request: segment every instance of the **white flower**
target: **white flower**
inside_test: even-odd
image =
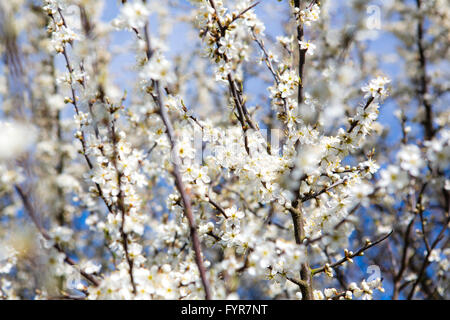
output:
[[[440,132],[440,137],[435,137],[430,141],[425,141],[424,144],[427,148],[426,153],[428,159],[438,168],[443,171],[450,166],[450,161],[450,130],[444,130]]]
[[[227,57],[231,57],[236,53],[237,49],[237,44],[232,37],[231,35],[230,37],[230,32],[227,32],[224,37],[222,37],[219,41],[219,51],[221,54],[225,54]]]
[[[372,193],[374,189],[372,185],[366,182],[364,182],[360,184],[355,184],[349,191],[352,197],[353,196],[359,203],[360,201],[361,205],[366,206],[366,207],[370,205],[370,200],[367,196],[371,194]]]
[[[187,139],[189,138],[181,140],[177,143],[175,147],[175,151],[181,159],[187,158],[191,160],[195,158],[195,149],[192,145],[192,142]]]
[[[328,299],[334,296],[332,295],[335,295],[336,291],[336,289],[332,288],[326,288],[323,293],[324,293],[326,299]]]
[[[238,220],[244,218],[245,214],[241,211],[238,211],[236,207],[234,205],[233,207],[226,209],[225,208],[225,212],[228,218],[232,220]]]
[[[291,85],[287,83],[280,83],[278,87],[278,89],[281,93],[281,97],[284,98],[291,96],[294,92],[294,87]]]
[[[345,298],[349,300],[352,299],[352,291],[348,290],[347,290],[345,294]]]
[[[227,82],[227,77],[230,73],[232,69],[231,63],[227,62],[226,62],[222,60],[219,63],[216,67],[215,77],[216,81],[220,81]]]
[[[28,124],[16,122],[8,121],[0,121],[0,161],[3,160],[13,159],[19,156],[25,152],[34,142],[36,133],[34,127]]]
[[[50,235],[52,238],[56,243],[65,242],[69,242],[71,239],[73,234],[73,230],[67,227],[59,226],[51,230]]]
[[[149,14],[150,16],[150,11],[146,5],[140,0],[134,1],[127,1],[121,8],[120,13],[118,18],[113,21],[113,25],[118,28],[134,28],[136,29],[144,27],[148,20]]]
[[[306,41],[299,41],[300,48],[307,51],[305,52],[309,55],[314,55],[314,50],[316,49],[316,45],[315,45],[309,41],[305,42]]]
[[[315,300],[324,300],[325,298],[324,293],[323,295],[322,291],[318,290],[314,290],[313,295]]]
[[[421,169],[425,166],[425,162],[424,162],[422,153],[417,145],[410,144],[408,145],[402,146],[401,150],[397,153],[397,158],[400,162],[400,165],[403,170],[407,171],[414,176],[418,176]]]
[[[197,183],[203,182],[201,183],[207,184],[211,182],[211,180],[209,176],[208,175],[208,167],[205,166],[201,167],[196,178]]]
[[[297,160],[297,169],[303,174],[311,174],[314,170],[318,169],[318,164],[323,155],[323,151],[321,147],[316,145],[305,145],[300,148]]]
[[[101,267],[101,265],[99,264],[94,264],[94,263],[90,261],[87,261],[81,265],[82,270],[86,273],[89,274],[96,274],[100,271]]]
[[[0,274],[3,273],[9,273],[16,263],[17,258],[16,257],[18,253],[15,249],[2,242],[1,244],[0,242]]]
[[[58,9],[63,9],[67,6],[66,5],[67,0],[46,0],[44,1],[45,5],[43,6],[43,10],[49,14],[56,14],[58,11]]]
[[[175,78],[174,74],[171,70],[170,62],[166,59],[160,51],[156,51],[152,56],[150,60],[145,65],[140,73],[140,76],[143,81],[144,87],[145,92],[146,87],[151,85],[152,80],[159,81],[164,85],[165,84],[174,82]]]
[[[441,256],[440,258],[441,253],[441,249],[433,249],[430,254],[429,257],[429,261],[432,262],[437,262],[441,260]],[[428,254],[427,253],[425,250],[424,255]]]
[[[300,18],[301,22],[305,24],[306,26],[310,26],[312,21],[313,22],[318,21],[320,13],[320,9],[319,5],[315,4],[310,8],[305,10],[301,10],[300,13]]]
[[[393,165],[389,165],[386,169],[384,169],[380,172],[381,178],[378,183],[382,187],[386,187],[388,192],[392,193],[402,189],[408,184],[408,176],[406,172],[401,170],[398,166]]]
[[[382,98],[387,96],[387,90],[385,89],[385,85],[391,82],[387,77],[381,77],[381,76],[374,79],[372,79],[367,86],[362,87],[362,91],[366,93],[365,98],[373,97],[374,98]]]

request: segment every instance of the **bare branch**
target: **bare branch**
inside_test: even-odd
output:
[[[328,270],[326,269],[332,268],[336,268],[353,258],[358,256],[362,256],[366,250],[380,243],[389,237],[393,233],[393,229],[391,232],[379,239],[374,242],[367,241],[367,243],[362,247],[352,254],[347,254],[347,252],[345,257],[330,265],[323,266],[319,268],[313,269],[311,271],[312,275],[315,275]]]
[[[42,236],[47,240],[52,240],[51,236],[47,232],[41,225],[39,221],[32,205],[29,199],[25,193],[19,185],[14,185],[15,189],[19,195],[23,203],[26,212],[31,219]],[[53,246],[57,251],[65,255],[64,261],[68,264],[75,267],[79,271],[81,275],[89,281],[95,286],[99,286],[99,282],[91,275],[82,270],[77,265],[73,259],[69,257],[65,251],[61,247],[59,244],[55,243]]]

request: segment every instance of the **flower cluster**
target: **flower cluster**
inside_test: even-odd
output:
[[[119,16],[113,21],[113,25],[117,28],[121,29],[123,28],[134,29],[138,29],[144,27],[148,20],[150,14],[150,10],[148,6],[144,2],[137,0],[133,1],[128,1],[121,7]]]
[[[354,282],[351,283],[346,291],[340,294],[337,289],[333,288],[328,288],[323,290],[323,292],[318,290],[314,291],[314,295],[317,300],[328,300],[345,299],[350,300],[354,298],[360,298],[363,300],[373,300],[373,293],[375,289],[384,292],[380,278],[367,282],[364,279],[359,286]]]
[[[310,26],[315,21],[319,20],[320,12],[320,6],[317,4],[315,4],[310,7],[304,10],[301,10],[299,15],[300,17],[300,21],[306,25],[306,26]]]
[[[384,77],[377,77],[376,79],[372,79],[367,86],[362,87],[362,91],[366,93],[365,98],[373,97],[374,98],[383,98],[387,96],[387,91],[385,87],[390,81],[388,78]]]

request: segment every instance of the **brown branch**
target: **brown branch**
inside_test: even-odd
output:
[[[290,211],[294,226],[294,234],[296,242],[300,246],[305,238],[304,223],[303,213],[299,203],[296,208],[292,207],[288,210]],[[306,261],[301,264],[300,271],[300,279],[306,283],[306,286],[300,286],[301,291],[303,300],[313,300],[312,275],[310,271],[310,267],[306,256]]]
[[[290,277],[286,277],[286,279],[295,284],[299,286],[299,287],[308,288],[308,283],[306,281],[299,279]]]
[[[19,195],[23,203],[25,210],[44,239],[48,241],[52,240],[51,236],[47,232],[41,225],[39,221],[32,205],[29,199],[20,186],[14,185],[15,189]],[[74,261],[67,254],[62,248],[59,244],[55,243],[53,246],[57,251],[65,255],[64,261],[68,264],[75,267],[79,271],[81,275],[89,281],[96,287],[100,284],[94,277],[80,269]]]
[[[302,49],[300,43],[302,40],[303,42],[304,34],[304,29],[303,25],[300,20],[297,23],[297,40],[299,48],[298,51],[299,56],[298,69],[298,73],[300,84],[299,82],[298,93],[298,104],[299,108],[300,106],[303,102],[304,74],[304,69],[306,57],[306,53],[307,49]],[[294,0],[294,8],[298,8],[298,10],[301,10],[301,0]]]
[[[447,218],[440,232],[436,238],[433,242],[430,248],[427,252],[425,259],[422,265],[418,276],[412,287],[412,288],[407,298],[410,301],[413,297],[417,286],[420,282],[424,274],[426,269],[430,263],[429,258],[433,250],[444,237],[444,233],[448,230],[448,225],[450,222],[450,218]]]
[[[425,118],[423,122],[424,127],[425,131],[425,140],[431,140],[435,133],[433,126],[433,116],[432,107],[429,101],[426,96],[428,92],[428,83],[427,76],[426,72],[427,62],[425,55],[425,50],[423,45],[424,29],[424,19],[421,13],[419,12],[419,19],[417,27],[417,44],[419,56],[419,87],[418,91],[419,97],[419,102],[424,106],[425,110]],[[417,7],[418,11],[420,11],[422,2],[421,0],[416,0]]]
[[[304,223],[304,219],[301,205],[302,201],[296,200],[293,207],[289,208],[294,226],[294,234],[296,243],[300,245],[305,238]],[[301,49],[300,41],[303,41],[304,32],[303,25],[300,20],[297,23],[297,37],[299,49],[299,62],[298,73],[299,77],[298,98],[298,109],[303,102],[303,76],[306,50]],[[305,248],[305,253],[306,257],[300,268],[300,279],[307,285],[300,285],[300,289],[302,293],[302,300],[314,300],[312,282],[312,276],[307,256],[307,252]],[[294,8],[301,9],[301,0],[294,0]],[[299,16],[295,17],[299,19]]]
[[[267,66],[273,77],[277,85],[280,83],[279,75],[278,75],[273,66],[266,48],[265,47],[263,41],[258,39],[252,28],[252,33],[254,40],[258,45],[262,51],[264,55],[267,65]]]
[[[190,197],[186,190],[179,167],[180,159],[177,153],[173,152],[173,168],[172,175],[174,175],[176,187],[181,196],[184,208],[184,212],[189,224],[190,234],[195,254],[195,260],[198,268],[205,293],[205,298],[208,300],[212,299],[210,285],[206,275],[206,270],[203,263],[203,255],[195,221],[192,210]],[[169,116],[163,102],[160,90],[160,86],[158,81],[153,81],[154,91],[151,95],[155,103],[158,107],[158,112],[167,130],[167,135],[170,142],[172,151],[175,150],[175,133]],[[150,42],[150,39],[148,29],[148,23],[144,29],[144,33],[145,37],[147,58],[150,60],[153,53]]]
[[[347,133],[351,133],[357,125],[358,125],[359,121],[353,121],[350,126],[347,132]],[[364,110],[366,110],[375,99],[373,96],[369,98],[364,106]]]
[[[367,241],[367,243],[362,247],[352,254],[347,254],[347,252],[345,257],[330,265],[323,266],[315,269],[311,270],[311,272],[313,276],[322,272],[324,272],[328,270],[326,269],[332,268],[336,268],[353,258],[358,256],[362,256],[366,250],[380,243],[389,237],[393,232],[393,229],[391,232],[379,239],[374,242]]]
[[[238,89],[236,81],[230,72],[227,76],[227,80],[229,84],[229,89],[235,105],[238,112],[238,119],[241,124],[242,128],[244,132],[244,137],[245,149],[250,156],[250,150],[248,144],[247,130],[250,128],[257,131],[258,127],[250,116],[250,115],[243,101],[242,94]],[[227,29],[220,20],[219,15],[213,0],[208,0],[215,13],[215,16],[221,35],[224,36]],[[225,63],[229,61],[227,56],[224,53],[223,56]]]
[[[408,266],[408,259],[407,255],[410,244],[410,235],[417,215],[414,215],[407,227],[405,232],[404,237],[403,243],[404,242],[401,259],[399,271],[397,273],[394,277],[393,282],[394,282],[393,299],[396,300],[398,299],[401,289],[400,281],[402,280],[403,275],[406,270]],[[422,199],[422,194],[425,192],[426,184],[424,184],[421,189],[419,194],[418,199]],[[417,204],[410,205],[413,211]]]
[[[420,285],[423,290],[427,295],[427,299],[443,300],[445,299],[441,296],[437,290],[437,286],[434,284],[432,279],[425,273],[424,273],[421,280],[420,281]],[[421,271],[418,269],[422,266],[417,266],[411,261],[410,265],[411,271],[417,274]],[[407,285],[414,281],[415,280],[412,280],[405,284]],[[446,247],[445,243],[442,247]]]
[[[209,202],[209,203],[215,207],[224,217],[226,219],[228,219],[228,215],[227,217],[225,210],[216,202],[209,197],[208,196]]]
[[[348,178],[349,177],[344,177],[344,178],[339,180],[328,187],[321,189],[321,190],[310,195],[305,196],[299,200],[302,202],[305,202],[314,198],[316,198],[322,194],[334,188],[347,182]]]
[[[81,136],[78,136],[78,140],[79,140],[82,146],[82,154],[88,166],[92,171],[93,165],[91,161],[87,155],[86,149],[85,137],[83,129],[80,123],[79,129],[81,133]],[[71,102],[74,107],[76,114],[79,115],[79,109],[76,96],[75,89],[73,85],[72,81],[70,81],[71,95],[72,95]],[[100,197],[103,201],[111,214],[113,212],[112,206],[108,202],[104,196],[104,194],[99,184],[95,182],[95,185]],[[66,67],[70,74],[74,71],[71,65],[69,57],[67,53],[65,43],[64,45],[62,53],[64,57],[66,63]],[[64,24],[66,26],[64,18],[60,10],[59,9],[59,13]],[[56,25],[56,21],[53,15],[50,16]]]
[[[427,251],[431,251],[431,248],[428,241],[425,230],[425,222],[424,220],[422,206],[419,210],[420,221],[421,221],[422,236],[425,246],[427,250]],[[420,206],[420,203],[419,204]]]
[[[262,40],[258,39],[252,28],[252,35],[255,41],[263,52],[265,58],[266,64],[274,79],[277,85],[279,85],[281,81],[279,76],[277,72],[276,72],[270,59],[270,57],[266,49]],[[287,115],[287,105],[286,98],[281,97],[281,98],[283,102],[284,111]]]
[[[111,133],[113,145],[113,163],[115,170],[117,173],[117,180],[119,193],[118,196],[118,205],[120,210],[121,216],[120,235],[121,233],[123,248],[125,253],[125,257],[129,268],[128,271],[133,294],[136,294],[137,290],[134,278],[133,272],[134,262],[129,253],[128,246],[128,234],[124,230],[125,221],[126,215],[126,210],[124,202],[124,197],[123,192],[121,186],[121,181],[124,174],[118,169],[117,162],[118,155],[117,148],[118,139],[117,137],[115,125],[114,112],[112,112],[113,119],[111,122]]]
[[[257,2],[251,5],[247,8],[240,12],[238,15],[234,16],[230,23],[229,23],[224,27],[227,28],[234,22],[240,18],[247,12],[257,6],[260,2]]]

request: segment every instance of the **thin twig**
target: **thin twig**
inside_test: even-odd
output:
[[[23,203],[26,212],[33,222],[40,233],[44,238],[44,239],[48,241],[53,240],[51,236],[47,232],[41,225],[39,221],[32,205],[29,199],[20,186],[15,185],[15,189],[19,195]],[[91,282],[94,286],[98,286],[99,282],[92,276],[79,268],[73,259],[69,257],[59,244],[55,243],[53,246],[57,251],[65,255],[64,261],[68,264],[74,267],[79,271],[81,275]]]
[[[429,258],[432,253],[434,249],[443,238],[444,233],[448,230],[448,225],[450,222],[450,218],[447,218],[440,232],[432,244],[429,251],[428,250],[424,261],[421,268],[418,276],[412,287],[407,299],[410,300],[414,297],[415,290],[417,286],[421,280],[425,272],[425,271],[429,264]]]
[[[210,286],[209,282],[206,276],[206,270],[203,263],[203,255],[195,221],[192,210],[190,197],[186,190],[179,167],[180,159],[178,154],[174,152],[173,154],[174,160],[172,164],[173,168],[172,175],[174,175],[176,187],[181,196],[184,208],[184,212],[189,224],[190,234],[195,254],[195,259],[200,275],[203,287],[205,291],[205,297],[208,301],[212,298]],[[155,103],[158,107],[158,112],[167,130],[167,135],[171,145],[172,150],[175,150],[176,143],[175,138],[175,133],[170,118],[164,105],[160,89],[159,81],[153,81],[154,91],[151,95]],[[152,57],[153,51],[151,47],[148,29],[148,24],[144,27],[144,32],[146,47],[146,52],[148,60]]]
[[[312,275],[315,275],[325,271],[329,268],[336,268],[343,264],[344,263],[355,257],[363,255],[364,251],[365,251],[374,246],[380,243],[389,237],[393,232],[393,229],[391,232],[379,239],[374,242],[373,243],[369,241],[362,247],[354,253],[353,254],[349,254],[345,257],[330,265],[323,266],[319,268],[313,269],[311,271]]]

